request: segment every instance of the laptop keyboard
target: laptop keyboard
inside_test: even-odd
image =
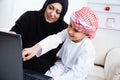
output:
[[[35,77],[31,76],[28,74],[24,74],[24,79],[22,80],[42,80],[40,79],[36,79]]]
[[[45,75],[35,72],[28,70],[24,70],[24,79],[22,80],[51,80],[51,77]]]

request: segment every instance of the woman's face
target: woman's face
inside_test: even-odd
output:
[[[72,25],[69,25],[68,28],[68,35],[71,40],[76,43],[81,41],[85,36],[86,38],[86,34],[83,33],[74,28]]]
[[[50,23],[54,22],[58,20],[62,11],[62,5],[59,3],[51,3],[53,4],[49,4],[46,9],[45,12],[44,16],[46,21],[49,23]]]

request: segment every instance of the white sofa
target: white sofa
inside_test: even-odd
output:
[[[85,79],[88,80],[120,80],[120,39],[119,34],[120,36],[120,30],[104,29],[98,29],[96,36],[93,40],[92,40],[97,52],[96,54],[95,67],[94,67],[92,72],[89,73],[87,78]]]

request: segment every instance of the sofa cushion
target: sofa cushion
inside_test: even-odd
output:
[[[92,71],[92,72],[89,73],[87,78],[85,79],[88,80],[105,80],[104,73],[104,68],[100,66],[95,65],[95,66]]]

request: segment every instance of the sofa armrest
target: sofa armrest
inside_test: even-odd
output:
[[[120,61],[119,63],[117,62],[113,64],[112,64],[106,77],[106,80],[120,80]]]
[[[105,64],[104,69],[105,67],[105,76],[106,80],[120,80],[120,48],[114,48],[110,50],[107,55],[105,60]]]

